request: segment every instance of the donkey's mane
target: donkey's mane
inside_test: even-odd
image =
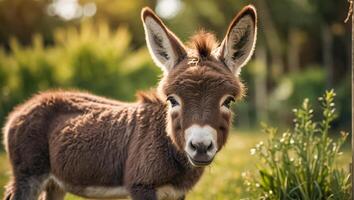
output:
[[[148,103],[161,104],[162,102],[158,95],[158,94],[155,89],[154,91],[153,89],[149,91],[141,91],[137,92],[136,96],[138,100],[138,102],[144,103]]]
[[[217,47],[218,47],[219,43],[216,39],[215,35],[209,32],[203,31],[205,30],[200,30],[193,36],[190,39],[187,43],[187,46],[195,51],[197,57],[202,59],[206,59],[210,57],[213,50]]]

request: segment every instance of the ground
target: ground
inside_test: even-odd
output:
[[[250,148],[260,141],[265,139],[265,135],[263,135],[254,131],[234,131],[231,135],[226,146],[217,156],[213,164],[207,168],[205,173],[202,178],[202,179],[188,195],[186,200],[230,200],[247,198],[245,193],[244,195],[245,187],[244,189],[241,173],[247,170],[255,170],[255,162],[259,162],[256,157],[251,156],[249,152]],[[5,153],[0,153],[0,196],[3,196],[3,186],[7,183],[9,172],[9,165]],[[341,159],[339,164],[345,166],[350,162],[350,149],[348,146]],[[78,200],[82,199],[71,195],[67,195],[65,200]]]

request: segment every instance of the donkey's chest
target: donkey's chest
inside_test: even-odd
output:
[[[51,179],[59,186],[64,190],[68,192],[72,193],[76,195],[88,198],[129,198],[130,194],[127,188],[124,186],[82,186],[75,185],[61,181],[54,176],[51,176]],[[159,200],[168,199],[178,199],[184,196],[186,192],[185,190],[177,188],[175,186],[168,184],[156,187],[156,195]]]

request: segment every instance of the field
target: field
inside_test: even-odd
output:
[[[211,166],[207,168],[205,173],[202,179],[187,197],[188,200],[225,200],[242,199],[248,197],[244,193],[245,189],[243,183],[241,175],[243,171],[255,169],[255,165],[258,160],[250,155],[249,150],[250,148],[260,141],[265,139],[265,135],[253,132],[237,131],[231,134],[225,149],[220,152]],[[0,192],[2,197],[3,191],[3,186],[7,183],[9,165],[6,157],[4,153],[0,153]],[[338,165],[346,166],[350,161],[350,149],[348,146]],[[77,200],[82,199],[71,195],[67,195],[65,200]]]

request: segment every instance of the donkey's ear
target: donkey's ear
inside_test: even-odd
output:
[[[256,41],[257,29],[257,16],[256,9],[252,5],[248,5],[240,11],[237,15],[232,21],[229,27],[225,37],[219,48],[219,59],[225,62],[225,63],[235,75],[239,75],[242,67],[248,62],[251,57],[253,53]]]
[[[178,38],[167,28],[156,14],[150,9],[150,8],[146,7],[142,9],[141,15],[144,27],[146,40],[149,51],[155,63],[166,73],[170,71],[174,66],[186,56],[186,52],[185,48]]]

